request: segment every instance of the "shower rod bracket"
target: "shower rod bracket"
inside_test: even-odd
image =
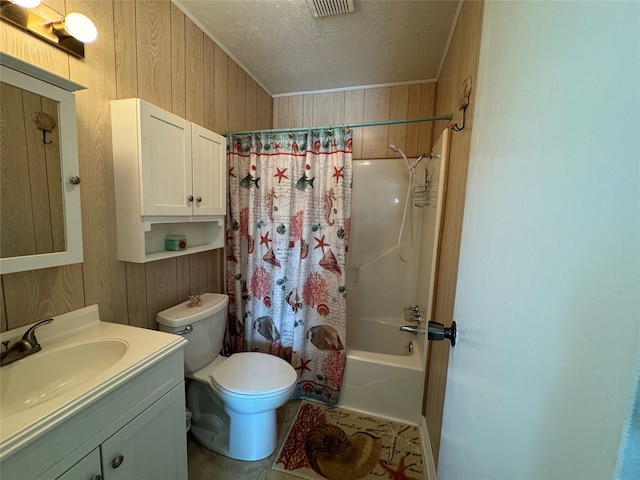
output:
[[[464,130],[465,126],[466,118],[466,110],[468,106],[469,105],[465,105],[462,109],[463,114],[462,121],[462,126],[458,126],[456,122],[452,127],[453,131],[459,132],[460,131]]]
[[[466,121],[466,111],[468,106],[470,102],[470,96],[472,88],[473,82],[472,77],[467,77],[463,82],[463,83],[458,100],[459,110],[462,110],[463,114],[462,121],[462,126],[459,126],[456,122],[452,127],[453,131],[458,132],[464,130]]]

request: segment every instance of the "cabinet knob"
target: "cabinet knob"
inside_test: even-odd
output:
[[[201,202],[202,201],[202,197],[200,196],[199,195],[196,199],[197,202]]]
[[[194,198],[193,195],[190,195],[187,197],[188,201],[193,202]]]
[[[123,463],[124,459],[123,455],[120,454],[113,459],[112,463],[112,467],[115,469],[119,467]]]
[[[92,476],[90,480],[103,480],[103,479],[102,475],[98,474],[93,476]]]
[[[71,184],[77,185],[81,183],[81,180],[79,176],[75,175],[74,175],[69,178]]]

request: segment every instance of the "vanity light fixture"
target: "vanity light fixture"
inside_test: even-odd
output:
[[[72,12],[64,16],[49,7],[40,3],[40,0],[0,0],[0,19],[14,25],[80,58],[84,58],[84,44],[95,41],[98,33],[95,25],[89,18],[79,12]]]
[[[97,28],[89,18],[82,14],[77,12],[71,12],[59,21],[52,24],[53,31],[61,38],[70,36],[83,43],[90,43],[96,40],[97,36]]]

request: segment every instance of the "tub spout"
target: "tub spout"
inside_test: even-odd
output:
[[[450,340],[451,346],[455,346],[457,338],[457,326],[454,320],[451,327],[445,327],[441,324],[433,321],[428,322],[428,330],[420,329],[416,326],[406,325],[400,327],[399,330],[404,332],[408,332],[416,335],[421,334],[428,333],[428,340],[439,341],[446,339]]]
[[[425,329],[420,329],[416,326],[404,325],[399,328],[400,331],[412,333],[413,334],[426,333]]]

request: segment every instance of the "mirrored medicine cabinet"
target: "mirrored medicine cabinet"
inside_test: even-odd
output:
[[[85,87],[4,53],[0,53],[0,271],[3,274],[78,263],[83,261],[76,113],[74,92]]]

